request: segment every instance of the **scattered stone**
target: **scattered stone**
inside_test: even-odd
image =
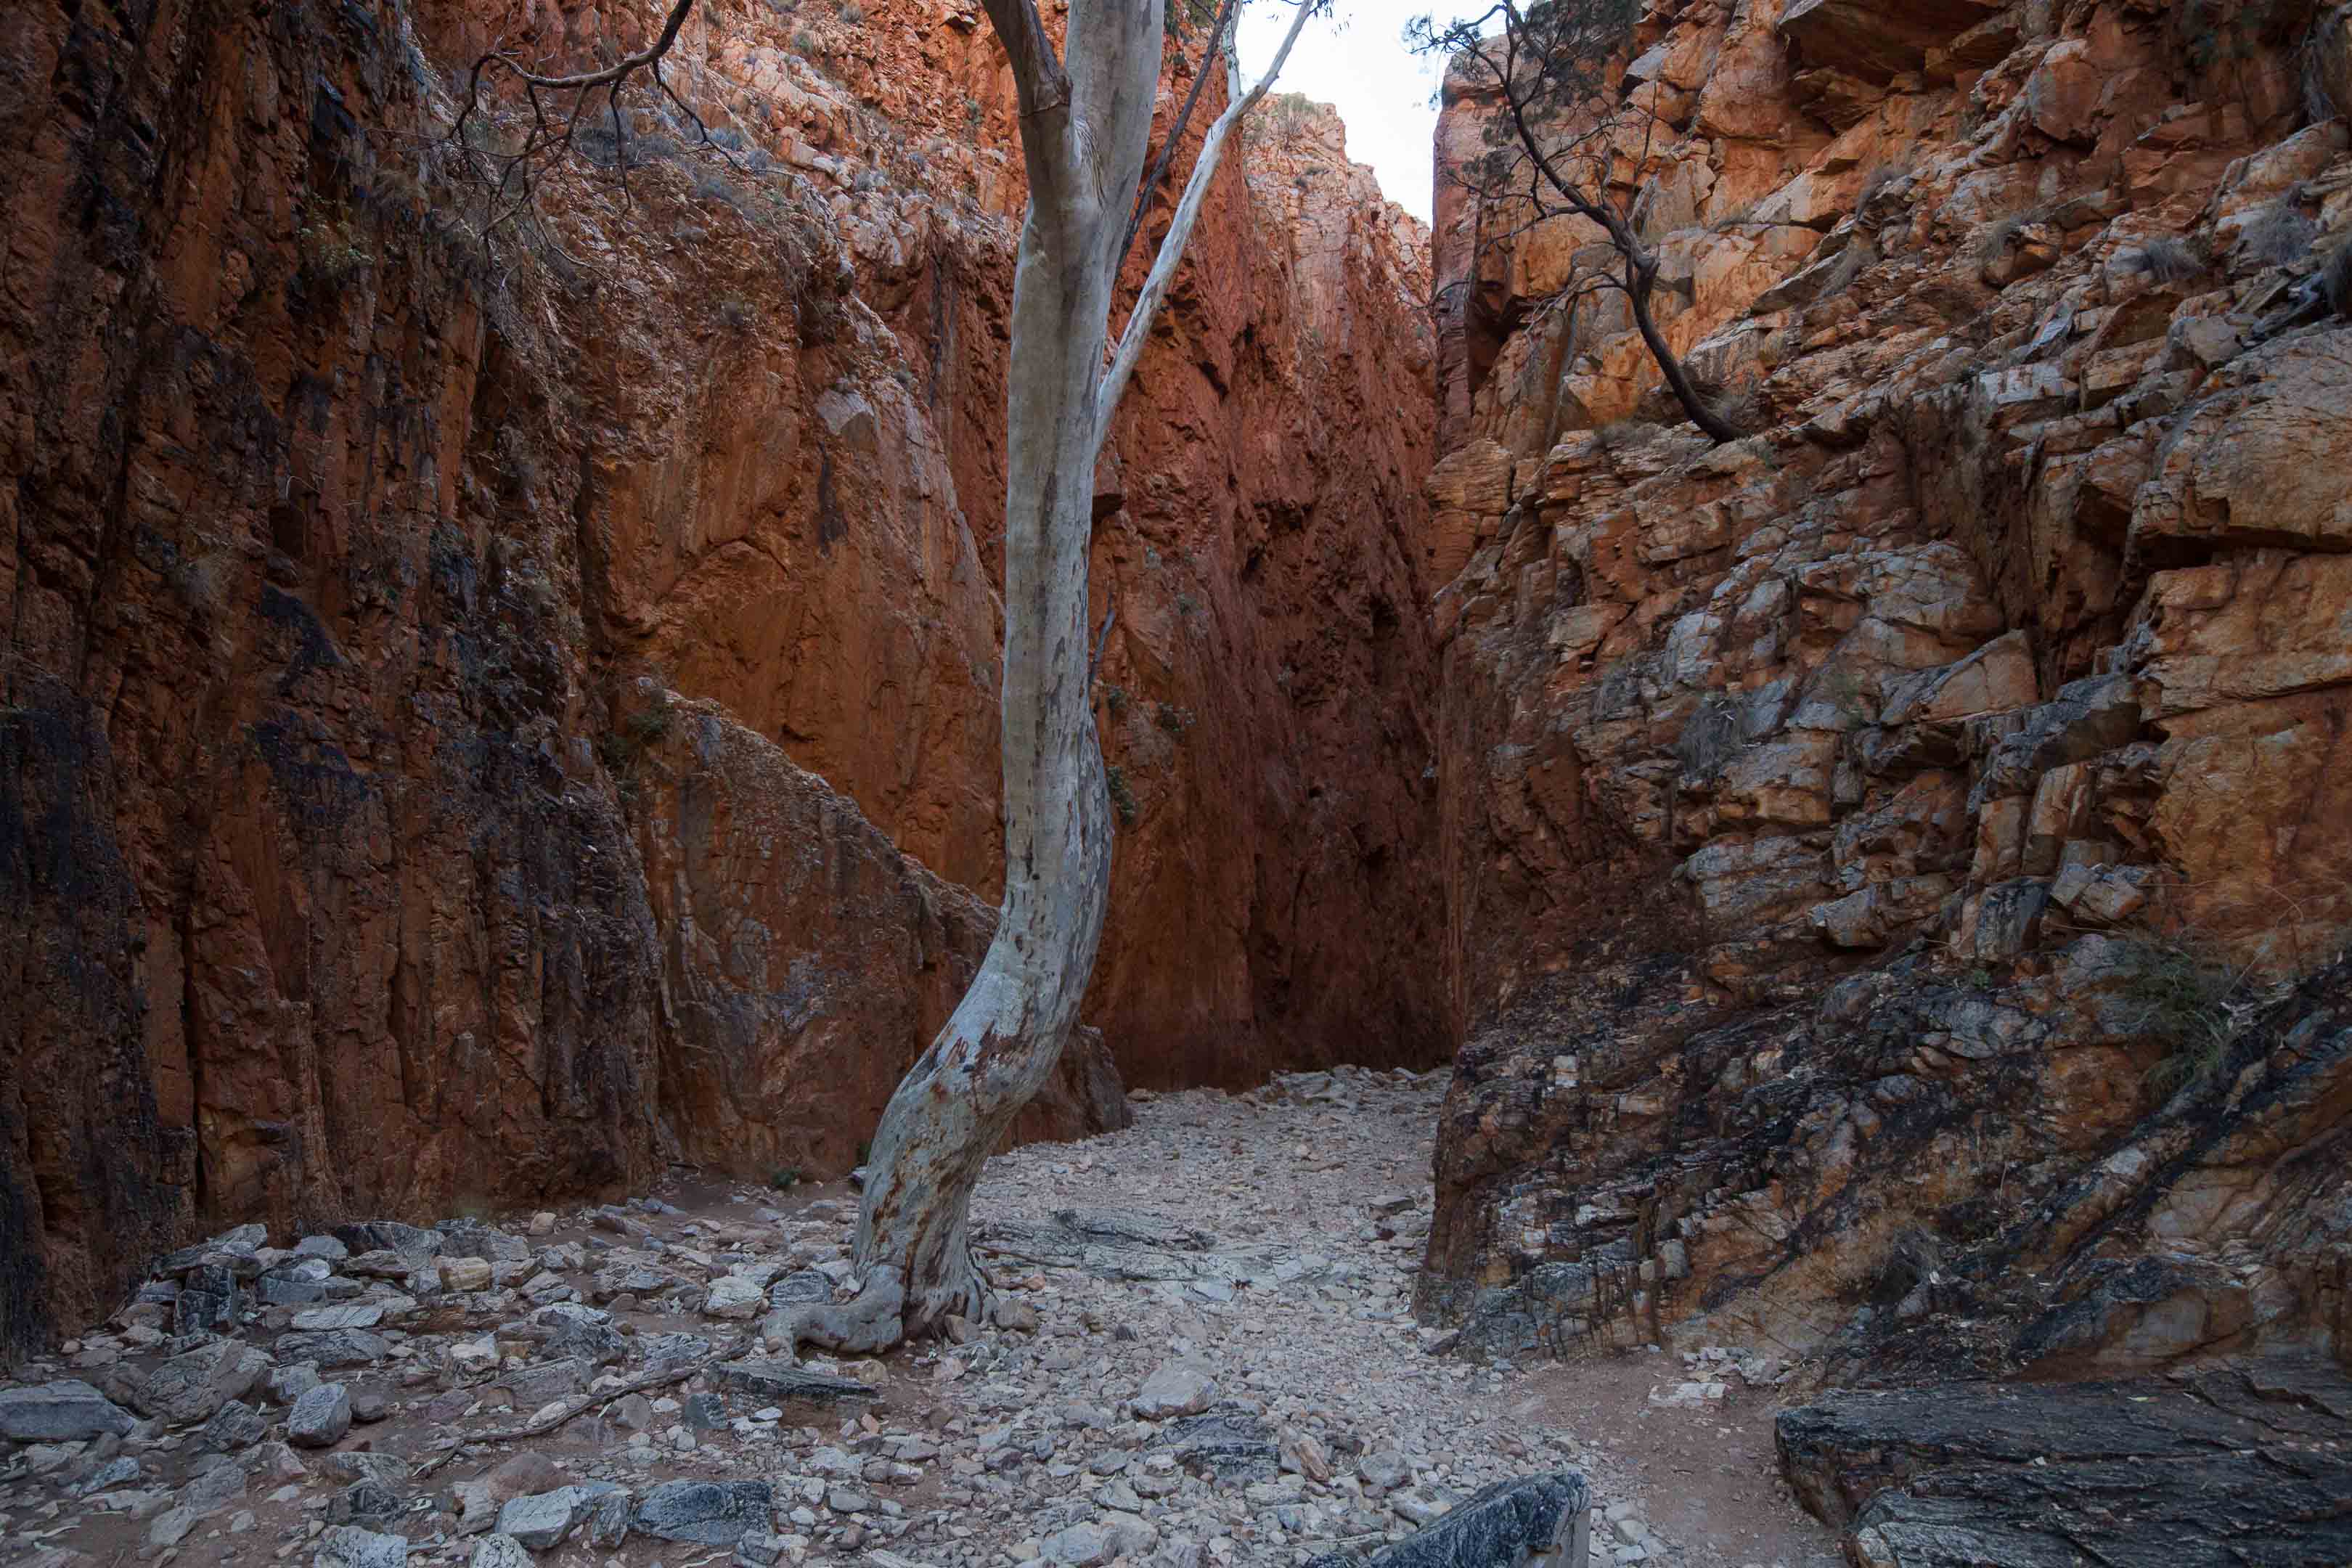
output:
[[[720,1363],[714,1371],[720,1386],[740,1390],[757,1401],[780,1403],[804,1402],[825,1404],[870,1401],[878,1397],[877,1390],[859,1381],[811,1372],[783,1361],[743,1360]]]
[[[319,1448],[331,1447],[348,1433],[352,1423],[352,1404],[347,1391],[341,1384],[327,1383],[307,1391],[294,1403],[287,1420],[287,1441],[296,1447]]]
[[[405,1568],[411,1545],[405,1537],[397,1534],[379,1533],[354,1526],[345,1525],[331,1527],[319,1538],[318,1568]]]
[[[268,1434],[270,1424],[268,1418],[241,1400],[232,1399],[226,1403],[206,1422],[196,1436],[196,1446],[200,1448],[224,1452],[244,1448],[261,1440]]]
[[[1206,1409],[1216,1398],[1217,1384],[1203,1368],[1179,1361],[1165,1362],[1150,1374],[1131,1403],[1136,1415],[1143,1419],[1155,1420],[1195,1415]]]
[[[216,1341],[171,1358],[156,1367],[133,1397],[134,1406],[142,1414],[175,1426],[207,1419],[225,1404],[249,1393],[270,1363],[269,1359],[253,1347],[233,1341]]]
[[[314,1363],[322,1370],[376,1364],[391,1354],[391,1342],[364,1330],[338,1329],[314,1332],[291,1332],[282,1337],[277,1345],[281,1355]]]
[[[484,1536],[475,1546],[469,1561],[469,1568],[531,1568],[531,1560],[523,1544],[511,1536],[492,1532]]]
[[[533,1551],[546,1550],[560,1543],[588,1517],[598,1500],[617,1493],[619,1489],[604,1481],[563,1486],[553,1490],[517,1497],[506,1502],[499,1513],[496,1530]]]
[[[356,1301],[304,1310],[294,1314],[290,1326],[297,1331],[310,1331],[373,1328],[383,1320],[383,1309],[380,1302]]]

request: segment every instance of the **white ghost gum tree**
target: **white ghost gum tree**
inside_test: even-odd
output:
[[[782,1308],[763,1331],[772,1343],[868,1352],[934,1327],[948,1314],[981,1317],[987,1296],[968,1244],[968,1205],[983,1164],[1019,1111],[1047,1080],[1076,1023],[1105,921],[1111,854],[1111,806],[1090,704],[1088,558],[1096,464],[1107,430],[1162,304],[1231,132],[1273,82],[1314,5],[1303,2],[1265,77],[1244,93],[1230,37],[1223,39],[1230,100],[1212,126],[1116,349],[1108,349],[1109,313],[1146,154],[1163,47],[1162,0],[1077,0],[1070,8],[1065,51],[1057,56],[1033,0],[984,0],[1013,73],[1030,197],[1017,254],[1009,378],[1002,745],[1006,862],[999,923],[984,961],[951,1018],[896,1089],[873,1140],[855,1258],[863,1284],[851,1302]]]
[[[981,1316],[987,1296],[967,1239],[969,1202],[985,1160],[1055,1068],[1091,976],[1106,912],[1112,832],[1106,773],[1092,719],[1087,576],[1097,460],[1108,426],[1164,301],[1232,132],[1274,82],[1307,19],[1330,0],[1287,0],[1297,11],[1264,78],[1244,92],[1232,38],[1242,0],[1223,0],[1198,68],[1205,73],[1223,54],[1229,100],[1210,129],[1116,348],[1108,342],[1109,315],[1120,267],[1167,161],[1142,180],[1163,53],[1165,0],[1074,0],[1063,50],[1057,52],[1033,0],[983,0],[1013,73],[1030,197],[1017,254],[1008,383],[1003,669],[1001,706],[1005,871],[998,926],[983,962],[952,1016],[896,1089],[872,1141],[856,1253],[860,1289],[850,1302],[782,1307],[762,1324],[761,1338],[790,1354],[803,1342],[867,1353],[936,1327],[946,1315]],[[658,35],[647,47],[596,70],[562,76],[537,73],[503,50],[475,64],[455,140],[488,84],[517,87],[530,118],[515,150],[480,158],[494,216],[528,200],[541,168],[570,149],[576,124],[602,109],[621,140],[623,89],[647,81],[690,116],[662,68],[696,0],[669,0]],[[1169,153],[1181,140],[1196,91],[1171,130]]]

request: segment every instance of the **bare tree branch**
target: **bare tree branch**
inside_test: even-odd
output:
[[[1192,85],[1171,129],[1140,188],[1118,252],[1120,265],[1132,248],[1151,204],[1167,174],[1169,165],[1181,140],[1221,48],[1225,48],[1229,27],[1233,26],[1241,0],[1223,0],[1214,26],[1193,74]]]
[[[1263,78],[1244,93],[1241,91],[1238,56],[1229,45],[1225,52],[1231,101],[1209,130],[1171,225],[1103,377],[1096,402],[1097,429],[1107,429],[1174,278],[1231,131],[1265,96],[1279,74],[1309,16],[1321,8],[1318,0],[1300,0],[1294,19]]]
[[[1537,222],[1570,214],[1601,228],[1622,262],[1622,278],[1614,280],[1627,296],[1634,326],[1676,400],[1693,423],[1717,442],[1738,439],[1745,433],[1720,414],[1701,392],[1657,322],[1652,307],[1662,260],[1643,237],[1637,219],[1657,144],[1659,116],[1647,105],[1629,106],[1646,121],[1622,205],[1612,190],[1621,152],[1613,133],[1626,107],[1610,103],[1613,61],[1632,38],[1634,0],[1564,0],[1522,8],[1517,0],[1498,0],[1481,15],[1440,28],[1424,19],[1407,29],[1414,47],[1444,54],[1454,66],[1470,61],[1500,95],[1511,153],[1529,185],[1507,198],[1528,203]],[[1506,165],[1490,172],[1480,202],[1502,199],[1515,172]],[[1590,121],[1580,129],[1562,127],[1580,115]]]

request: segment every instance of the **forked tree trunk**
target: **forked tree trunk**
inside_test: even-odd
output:
[[[1090,710],[1087,570],[1095,468],[1105,417],[1097,408],[1120,243],[1143,163],[1161,53],[1161,0],[1087,0],[1069,8],[1066,69],[1056,60],[1030,0],[988,0],[989,14],[1014,69],[1031,196],[1018,251],[1009,370],[1003,675],[1001,700],[1006,865],[999,924],[982,966],[950,1021],[891,1097],[873,1142],[856,1251],[861,1293],[847,1304],[787,1309],[770,1339],[871,1352],[934,1325],[949,1312],[978,1317],[985,1302],[966,1236],[969,1202],[982,1165],[1016,1115],[1051,1075],[1088,984],[1106,911],[1112,831],[1105,773]]]

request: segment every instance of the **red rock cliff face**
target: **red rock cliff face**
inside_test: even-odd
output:
[[[442,147],[451,70],[493,37],[577,59],[610,44],[598,11],[440,5],[250,12],[194,0],[102,16],[35,5],[0,19],[9,284],[0,313],[0,604],[8,614],[0,704],[0,1342],[19,1345],[99,1310],[154,1250],[234,1218],[294,1223],[627,1184],[668,1160],[839,1170],[985,944],[996,847],[993,679],[1003,331],[1019,185],[1005,83],[983,26],[892,6],[792,27],[764,6],[698,12],[673,75],[734,154],[688,154],[683,118],[629,117],[628,183],[609,129],[542,190],[538,217],[481,243],[482,202]],[[1426,1059],[1442,1048],[1425,716],[1429,654],[1400,540],[1418,531],[1433,426],[1417,238],[1343,162],[1327,125],[1268,126],[1220,178],[1192,266],[1123,412],[1097,537],[1098,582],[1118,610],[1100,692],[1107,746],[1132,804],[1091,1011],[1111,1039],[1082,1042],[1025,1133],[1064,1136],[1120,1114],[1108,1053],[1144,1079],[1243,1079],[1293,1061]]]
[[[1442,652],[1440,754],[1454,1006],[1471,1030],[1438,1149],[1440,1203],[1422,1307],[1506,1354],[1624,1321],[1777,1350],[2006,1368],[2126,1370],[2260,1342],[2344,1344],[2342,1147],[2352,1038],[2306,994],[2255,1025],[2273,984],[2326,964],[2352,925],[2346,639],[2352,179],[2343,111],[2344,7],[2090,3],[1878,7],[1826,0],[1659,0],[1625,41],[1620,90],[1662,115],[1672,147],[1647,200],[1664,263],[1667,337],[1757,434],[1714,448],[1672,415],[1649,357],[1609,300],[1539,310],[1570,279],[1578,236],[1454,196],[1435,240],[1447,437],[1421,563]],[[1458,86],[1438,132],[1440,164],[1479,148],[1491,107]]]

